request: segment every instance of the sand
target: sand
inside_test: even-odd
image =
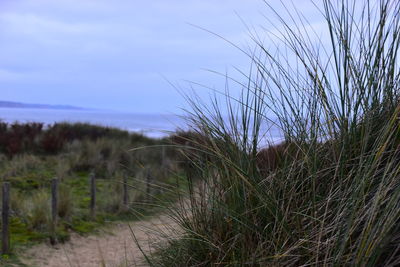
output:
[[[129,223],[124,222],[114,223],[109,226],[102,229],[96,235],[82,236],[72,233],[71,240],[63,244],[52,246],[48,244],[44,244],[38,245],[21,252],[20,255],[21,261],[28,266],[47,267],[90,267],[105,266],[109,267],[130,266],[149,266],[145,263],[143,255],[136,243],[134,236],[136,237],[141,247],[144,251],[149,252],[155,244],[161,242],[165,236],[172,237],[168,232],[173,232],[175,237],[177,235],[176,228],[176,224],[170,218],[165,215],[161,215],[144,221],[140,221]],[[160,232],[164,232],[164,236],[160,236]]]

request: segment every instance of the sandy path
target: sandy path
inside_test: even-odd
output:
[[[21,258],[22,262],[29,266],[69,267],[90,267],[105,266],[109,267],[132,266],[148,266],[144,263],[142,253],[136,244],[133,237],[132,232],[133,231],[141,246],[145,251],[149,251],[154,243],[163,239],[157,234],[161,231],[168,233],[173,227],[176,230],[176,225],[168,216],[162,215],[143,221],[139,221],[131,223],[116,223],[109,227],[102,229],[99,234],[90,236],[81,236],[73,234],[70,241],[64,244],[53,246],[42,244],[31,248],[21,253]],[[177,235],[176,231],[172,235]]]

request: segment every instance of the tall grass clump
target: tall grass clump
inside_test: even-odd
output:
[[[335,1],[323,0],[316,5],[325,19],[325,29],[320,37],[298,10],[282,5],[287,14],[268,6],[279,22],[268,33],[268,43],[264,43],[260,33],[250,33],[257,48],[249,52],[242,50],[252,61],[252,69],[244,84],[238,83],[243,89],[241,96],[235,99],[227,90],[225,106],[216,98],[212,104],[201,104],[197,98],[188,97],[192,108],[189,115],[195,138],[188,137],[185,155],[191,162],[187,172],[190,188],[190,201],[182,201],[181,208],[173,211],[174,218],[180,223],[183,234],[163,245],[149,261],[155,265],[170,266],[248,265],[253,266],[396,266],[400,264],[400,175],[399,73],[398,56],[400,37],[400,2],[388,0],[372,1],[341,0]],[[273,144],[265,130],[268,125],[279,128],[284,139],[281,144]]]

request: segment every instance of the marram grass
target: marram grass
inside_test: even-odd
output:
[[[387,0],[373,1],[340,0],[334,1],[323,0],[316,3],[325,18],[327,37],[323,40],[315,37],[306,19],[295,10],[288,16],[292,21],[286,20],[270,6],[270,10],[280,20],[273,37],[276,47],[272,49],[257,38],[257,34],[252,34],[257,50],[249,55],[252,62],[252,69],[241,97],[235,100],[228,94],[224,106],[217,99],[211,106],[189,97],[192,108],[189,114],[195,134],[188,138],[185,153],[192,163],[186,170],[191,187],[190,201],[182,201],[181,208],[171,211],[171,215],[181,226],[184,234],[165,243],[148,259],[153,266],[394,266],[400,265],[400,172],[399,75],[398,54],[400,39],[400,2]],[[262,125],[273,123],[281,129],[285,140],[281,146],[261,149],[265,143]]]

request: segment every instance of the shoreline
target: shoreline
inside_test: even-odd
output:
[[[21,108],[6,108],[2,107],[0,110],[0,121],[5,122],[10,124],[17,123],[21,124],[26,123],[43,123],[46,128],[55,123],[86,123],[99,126],[115,128],[132,133],[142,134],[147,137],[159,139],[165,137],[183,127],[183,121],[180,116],[169,114],[155,114],[133,113],[115,111],[101,110],[64,110]]]

